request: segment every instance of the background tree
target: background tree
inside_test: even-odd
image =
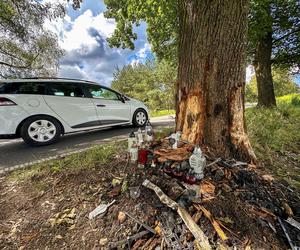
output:
[[[281,69],[277,68],[277,69],[272,70],[272,76],[274,85],[274,89],[275,97],[278,97],[290,94],[296,93],[300,90],[299,89],[298,85],[296,84],[295,77],[289,70],[285,69]],[[255,74],[251,79],[249,83],[246,84],[246,101],[251,102],[256,102],[258,97],[257,84]]]
[[[299,68],[300,62],[300,1],[296,0],[251,0],[251,6],[249,30],[249,54],[252,58],[256,75],[258,94],[258,106],[263,106],[267,107],[276,106],[275,96],[272,75],[272,66],[275,68]]]
[[[176,69],[172,65],[165,61],[157,62],[153,62],[149,61],[145,64],[141,64],[129,65],[125,66],[120,70],[118,68],[114,74],[114,79],[112,83],[112,87],[117,90],[129,96],[140,100],[146,103],[149,107],[151,111],[169,109],[167,110],[174,109],[174,89],[176,78]]]
[[[204,1],[191,0],[173,1],[152,0],[146,1],[131,0],[127,1],[106,0],[107,8],[106,16],[115,18],[117,22],[117,28],[110,41],[113,46],[133,47],[133,41],[136,37],[132,30],[133,24],[142,21],[147,21],[148,29],[160,33],[164,33],[165,29],[156,28],[153,24],[152,20],[162,21],[169,20],[165,25],[170,23],[169,17],[180,25],[174,31],[178,32],[178,77],[176,93],[177,106],[176,129],[183,131],[183,138],[198,144],[206,144],[218,155],[225,157],[232,157],[249,161],[254,156],[246,132],[244,121],[244,110],[243,99],[245,79],[245,50],[248,8],[249,2],[245,0],[228,0],[220,2],[216,0]],[[153,42],[156,38],[150,36],[150,43],[159,44]],[[173,40],[174,36],[170,36],[170,45]],[[158,40],[161,36],[157,34]]]
[[[57,41],[57,37],[52,33],[44,29],[44,24],[45,20],[63,16],[65,11],[63,5],[58,5],[42,4],[37,1],[23,0],[8,0],[0,2],[0,77],[6,78],[9,77],[20,77],[42,75],[56,75],[58,59],[62,56],[62,51],[59,47]]]

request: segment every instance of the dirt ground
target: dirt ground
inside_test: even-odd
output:
[[[278,221],[278,216],[283,221],[289,216],[300,222],[300,207],[299,190],[292,189],[285,183],[274,180],[272,176],[257,166],[252,165],[231,167],[221,162],[212,165],[205,170],[205,178],[197,185],[193,187],[198,194],[191,199],[187,194],[184,199],[182,194],[186,188],[181,181],[164,173],[159,167],[153,168],[139,169],[128,163],[127,155],[121,152],[108,163],[97,165],[93,168],[64,171],[42,175],[33,175],[27,180],[15,180],[3,175],[0,180],[0,249],[140,249],[172,249],[165,238],[171,220],[181,245],[180,249],[198,249],[193,241],[193,237],[176,212],[162,204],[153,191],[142,186],[143,180],[148,179],[161,188],[169,197],[183,205],[207,236],[213,249],[287,249],[291,248]],[[219,224],[228,239],[224,241],[221,240],[211,222],[197,206],[198,204],[210,212],[215,221]],[[109,203],[116,200],[104,215],[91,220],[88,217],[89,213],[101,203]],[[284,222],[287,232],[294,244],[300,246],[300,231]],[[155,230],[156,234],[148,232],[138,239],[132,240],[128,238],[136,233],[147,230],[129,216],[134,217]],[[137,198],[132,195],[132,188],[136,188],[141,195]]]

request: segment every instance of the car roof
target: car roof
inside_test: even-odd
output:
[[[9,79],[0,79],[0,83],[4,83],[19,82],[43,82],[47,83],[52,82],[58,82],[58,81],[62,83],[75,83],[73,82],[80,83],[85,83],[89,84],[100,85],[98,83],[86,80],[75,79],[67,78],[39,78],[35,77],[37,78],[27,78]]]

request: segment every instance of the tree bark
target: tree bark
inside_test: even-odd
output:
[[[246,66],[246,56],[245,51],[247,27],[247,17],[249,4],[248,0],[179,0],[179,7],[179,61],[176,99],[176,130],[182,131],[184,139],[192,143],[207,146],[218,156],[227,158],[231,157],[249,162],[255,158],[246,131],[244,115],[244,97]]]
[[[273,83],[271,66],[272,66],[271,58],[272,48],[272,32],[266,34],[266,36],[261,38],[257,43],[255,57],[253,65],[255,70],[256,78],[257,82],[258,100],[258,107],[276,107],[276,102]]]

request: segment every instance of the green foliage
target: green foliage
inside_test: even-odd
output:
[[[257,92],[257,86],[256,77],[257,76],[253,75],[250,81],[251,82],[246,83],[245,90],[245,101],[248,102],[257,102],[257,97],[258,99]]]
[[[166,109],[174,109],[174,87],[176,79],[177,73],[176,68],[169,63],[164,60],[158,63],[148,61],[146,64],[127,65],[122,69],[117,69],[114,75],[114,79],[111,87],[128,96],[145,102],[151,111]]]
[[[299,89],[298,85],[296,84],[294,76],[286,69],[285,69],[275,68],[277,69],[273,69],[273,81],[275,93],[275,96],[278,97],[294,93],[298,93]],[[255,74],[251,79],[249,83],[246,84],[246,92],[245,90],[246,97],[246,101],[249,102],[256,102],[257,100],[257,84]]]
[[[147,29],[148,39],[152,46],[153,51],[159,59],[163,58],[173,62],[177,62],[177,41],[178,35],[177,0],[171,0],[167,1],[163,0],[147,0],[143,1],[137,0],[104,0],[104,2],[107,6],[107,10],[105,13],[105,17],[109,18],[113,18],[117,21],[117,26],[112,37],[108,39],[109,43],[113,46],[134,49],[134,42],[137,38],[137,35],[134,31],[134,26],[140,24],[140,22],[147,22]]]
[[[295,93],[299,90],[299,88],[295,81],[295,77],[292,75],[291,75],[289,71],[285,69],[275,69],[273,72],[273,79],[275,94],[276,97],[278,97],[290,94]]]
[[[299,66],[300,62],[300,0],[277,0],[273,1],[269,0],[251,0],[249,19],[249,35],[248,50],[250,58],[253,60],[256,45],[259,39],[266,37],[268,34],[272,34],[272,41],[273,45],[272,54],[272,63],[283,68],[289,68],[292,66]]]
[[[284,107],[282,106],[299,106],[300,108],[300,94],[297,94],[295,93],[293,94],[282,96],[278,98],[277,97],[277,102],[280,106]]]
[[[22,77],[26,76],[55,74],[57,69],[58,59],[62,56],[63,52],[58,45],[56,35],[44,29],[44,22],[64,15],[65,11],[63,6],[59,4],[55,5],[43,4],[37,1],[23,0],[14,1],[14,0],[0,1],[0,33],[6,35],[1,35],[0,42],[0,77]]]
[[[300,111],[299,106],[298,108],[282,105],[277,109],[251,108],[246,110],[246,117],[249,137],[254,147],[260,151],[264,154],[267,151],[271,150],[283,152],[287,150],[291,150],[296,149],[300,146],[298,144],[300,141]]]

